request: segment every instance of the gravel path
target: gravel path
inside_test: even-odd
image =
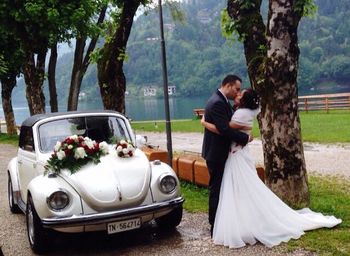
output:
[[[232,255],[268,255],[272,256],[283,255],[285,256],[292,255],[296,256],[315,255],[314,253],[302,250],[298,250],[288,253],[285,245],[281,245],[270,249],[260,244],[252,246],[247,246],[241,249],[231,250],[222,246],[216,246],[211,242],[207,218],[207,214],[203,213],[195,214],[184,212],[183,220],[174,232],[167,233],[161,232],[153,223],[140,230],[117,234],[109,236],[104,233],[90,233],[78,235],[57,234],[51,244],[52,251],[47,255],[170,255],[183,255],[194,256],[201,255],[205,256]],[[31,250],[27,238],[25,220],[24,214],[11,214],[8,206],[7,195],[7,165],[10,159],[16,155],[16,147],[8,145],[0,144],[0,250],[5,256],[20,255],[34,255]],[[193,140],[185,139],[182,141],[183,136],[174,133],[174,141],[178,140],[188,143]],[[176,150],[177,143],[173,143]]]
[[[314,143],[304,143],[304,152],[307,171],[313,173],[329,175],[345,176],[345,177],[350,178],[350,144],[329,144],[329,145]],[[178,133],[174,132],[172,136],[173,151],[179,152],[188,151],[199,153],[201,152],[203,137],[203,133]],[[162,149],[167,149],[166,138],[166,133],[146,132],[138,132],[138,134],[147,136],[149,144],[157,146]],[[254,154],[257,164],[263,164],[263,153],[261,140],[255,139],[249,144],[250,151]]]

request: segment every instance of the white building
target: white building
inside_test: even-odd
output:
[[[176,86],[173,85],[169,85],[168,88],[168,94],[170,95],[174,95],[176,92]]]
[[[150,96],[156,96],[157,88],[153,86],[147,86],[149,87],[144,87],[144,95],[145,97]]]
[[[161,90],[161,88],[154,86],[148,86],[143,88],[144,94],[145,97],[154,96],[158,95],[157,94],[157,91],[158,89]],[[176,86],[172,85],[168,85],[168,95],[172,95],[176,94]]]

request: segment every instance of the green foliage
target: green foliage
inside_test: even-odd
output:
[[[229,40],[234,41],[236,35],[239,41],[243,41],[243,38],[241,38],[238,32],[238,24],[232,20],[227,11],[227,9],[225,9],[221,11],[221,30],[222,34],[225,38]]]
[[[313,17],[316,14],[317,10],[317,6],[314,1],[315,0],[298,0],[294,2],[294,11],[300,15],[301,16]]]
[[[5,25],[10,31],[15,31],[21,39],[21,43],[28,48],[34,49],[34,53],[40,49],[49,47],[56,42],[63,42],[71,39],[76,36],[83,34],[92,35],[96,29],[93,25],[95,23],[92,19],[99,10],[103,1],[97,0],[80,0],[64,2],[47,0],[29,1],[18,1],[4,0],[6,6],[3,10],[4,19],[8,21]]]
[[[24,53],[20,43],[20,40],[17,34],[8,27],[8,17],[5,9],[0,8],[0,17],[3,17],[0,20],[0,79],[8,78],[12,76],[16,77],[20,74],[21,70],[24,60]]]
[[[174,22],[171,17],[170,10],[165,7],[164,12],[165,34],[169,83],[177,86],[177,94],[181,96],[208,95],[217,88],[224,76],[229,73],[235,73],[242,77],[244,82],[244,87],[249,87],[249,80],[247,74],[247,67],[242,44],[236,39],[233,44],[223,37],[221,31],[222,27],[220,23],[221,12],[227,5],[227,0],[207,0],[201,1],[194,5],[180,4],[185,19],[184,23]],[[337,84],[343,86],[348,85],[350,80],[347,63],[350,56],[350,42],[349,38],[350,30],[350,2],[346,0],[333,1],[329,0],[315,0],[318,10],[314,19],[305,18],[301,20],[298,31],[300,54],[298,77],[299,95],[341,92]],[[148,15],[141,15],[134,22],[126,50],[128,61],[124,66],[128,92],[140,92],[144,86],[162,86],[160,54],[159,27],[159,18],[157,12],[149,10]],[[72,58],[67,54],[57,61],[57,80],[59,99],[66,103],[70,74]],[[92,66],[86,73],[81,90],[87,93],[89,100],[95,99],[99,93],[97,82],[96,67]],[[261,13],[267,17],[267,1],[263,0]],[[320,85],[324,82],[328,82],[327,90],[322,90]],[[99,59],[101,53],[97,51],[93,53],[95,60]]]
[[[7,72],[8,70],[7,66],[5,62],[4,57],[1,53],[0,56],[0,76],[1,76]]]
[[[310,55],[312,56],[310,56],[312,61],[317,62],[321,60],[324,54],[324,52],[322,48],[320,47],[314,47],[316,48],[312,49]]]
[[[165,3],[165,7],[166,5],[168,9],[169,8],[171,15],[174,21],[179,21],[177,22],[185,23],[185,19],[186,19],[184,12],[182,12],[180,5],[178,2],[170,1],[166,1]]]

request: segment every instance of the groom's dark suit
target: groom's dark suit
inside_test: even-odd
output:
[[[221,184],[225,164],[232,141],[244,146],[248,143],[249,137],[248,135],[239,131],[229,127],[229,122],[233,114],[233,110],[230,104],[218,89],[208,100],[205,110],[205,119],[208,123],[214,123],[220,134],[217,134],[205,129],[202,150],[202,156],[206,161],[210,175],[209,186],[209,222],[213,227],[218,204]]]

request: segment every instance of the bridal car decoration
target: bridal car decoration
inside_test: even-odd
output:
[[[117,155],[120,157],[124,158],[128,158],[134,156],[135,151],[135,147],[131,141],[127,140],[121,140],[117,143],[116,147]]]
[[[21,125],[17,155],[9,162],[7,170],[8,178],[8,199],[9,207],[12,213],[23,212],[26,216],[28,241],[33,251],[38,254],[55,249],[54,242],[57,236],[56,232],[67,233],[80,233],[99,231],[109,235],[134,229],[139,229],[147,223],[154,222],[162,229],[172,229],[181,223],[184,199],[181,195],[180,183],[173,169],[165,163],[158,161],[149,161],[145,153],[138,147],[134,147],[138,141],[131,127],[129,120],[123,115],[115,111],[105,110],[103,111],[72,111],[34,115],[26,119]],[[122,149],[118,157],[119,145]],[[51,175],[59,173],[68,175]]]
[[[100,157],[104,155],[108,154],[108,145],[105,141],[98,143],[88,137],[73,135],[64,139],[62,142],[58,141],[57,142],[54,148],[54,152],[49,159],[46,166],[45,165],[46,172],[51,171],[57,174],[63,169],[68,169],[72,174],[78,171],[83,166],[90,162],[97,164],[100,162]]]

